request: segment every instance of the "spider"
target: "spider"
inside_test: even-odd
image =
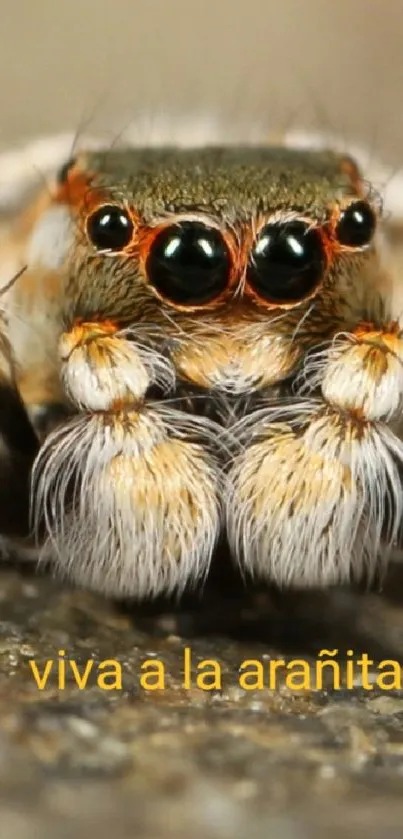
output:
[[[321,587],[381,579],[399,535],[402,512],[403,437],[399,431],[403,406],[403,333],[391,307],[391,281],[384,260],[382,207],[351,158],[331,152],[262,147],[111,149],[81,153],[62,167],[50,189],[38,195],[13,224],[6,247],[17,256],[22,272],[3,294],[1,430],[3,441],[0,528],[5,538],[30,546],[32,527],[40,555],[79,585],[111,595],[138,598],[181,592],[189,585],[203,585],[220,539],[227,539],[233,559],[241,571],[286,587]],[[57,404],[63,408],[54,427],[38,434],[39,421]]]

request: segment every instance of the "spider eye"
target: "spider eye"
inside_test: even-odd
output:
[[[130,243],[133,233],[133,223],[130,217],[126,211],[120,207],[115,205],[104,205],[100,207],[88,218],[86,227],[88,236],[91,242],[97,249],[105,251],[120,251]]]
[[[312,292],[322,279],[326,266],[326,259],[320,233],[316,228],[312,228],[305,221],[295,220],[290,222],[269,224],[262,229],[252,251],[247,277],[248,282],[260,296],[273,303],[286,303],[299,302]]]
[[[376,216],[370,205],[363,201],[358,201],[351,204],[342,212],[336,228],[336,235],[339,242],[344,245],[352,247],[363,247],[371,242],[376,226]]]
[[[151,247],[146,264],[146,271],[149,281],[158,292],[175,303],[187,305],[199,305],[210,301],[219,295],[226,287],[230,271],[230,255],[221,233],[217,230],[198,222],[185,221],[164,229],[156,237]]]

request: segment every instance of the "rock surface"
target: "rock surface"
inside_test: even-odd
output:
[[[401,659],[403,650],[402,572],[397,569],[383,595],[345,593],[278,596],[267,593],[206,595],[203,601],[184,604],[177,613],[167,605],[150,609],[119,608],[96,597],[59,584],[50,579],[4,568],[0,573],[0,834],[3,839],[80,839],[127,839],[258,839],[271,836],[281,839],[349,837],[401,837],[403,825],[403,690],[384,691],[375,684],[379,659]],[[363,689],[357,677],[354,689],[333,689],[328,677],[322,689],[293,690],[285,683],[283,670],[275,689],[245,690],[240,685],[240,664],[247,659],[259,659],[267,675],[270,659],[308,658],[314,668],[315,656],[320,649],[339,650],[342,659],[351,648],[356,659],[365,651],[374,659],[369,678],[371,689]],[[141,665],[146,659],[164,662],[165,690],[146,690],[140,683]],[[202,659],[217,659],[221,668],[222,687],[206,691],[195,683]],[[79,679],[92,660],[87,686],[79,690],[70,665],[66,665],[66,687],[57,686],[63,660],[75,660]],[[123,688],[105,690],[116,682],[110,666],[98,667],[108,659],[120,663]],[[49,659],[55,661],[43,691],[35,683],[32,661],[40,678]],[[184,647],[192,656],[192,685],[184,688]],[[98,680],[104,670],[105,682]]]

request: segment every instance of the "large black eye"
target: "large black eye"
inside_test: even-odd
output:
[[[157,235],[152,245],[146,264],[146,270],[149,281],[158,292],[175,303],[187,305],[198,305],[208,302],[221,293],[227,285],[230,269],[230,256],[223,238],[219,231],[198,222],[184,221],[177,225],[166,228]]]
[[[119,251],[129,244],[132,238],[133,230],[133,224],[127,212],[119,206],[113,205],[103,205],[96,210],[87,220],[87,233],[91,241],[98,250]]]
[[[298,302],[311,293],[321,280],[325,271],[326,261],[320,233],[302,220],[294,220],[289,222],[269,224],[262,229],[252,251],[247,277],[248,282],[260,296],[274,303],[285,303]]]
[[[363,247],[371,242],[376,226],[376,217],[371,207],[364,201],[358,201],[349,205],[341,214],[336,230],[336,235],[339,242],[344,245],[352,247]]]

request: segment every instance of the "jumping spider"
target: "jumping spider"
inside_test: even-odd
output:
[[[227,538],[233,558],[242,570],[281,585],[309,587],[380,578],[399,533],[402,511],[403,435],[399,434],[403,405],[403,334],[390,306],[390,279],[382,261],[382,215],[379,201],[366,186],[354,161],[335,153],[267,147],[131,149],[85,152],[65,165],[53,183],[16,219],[5,247],[16,253],[23,273],[3,295],[2,438],[3,497],[0,524],[5,537],[29,537],[28,504],[41,553],[77,583],[115,596],[143,597],[182,590],[205,580],[219,538]],[[45,406],[65,405],[67,415],[39,440],[32,427]]]

